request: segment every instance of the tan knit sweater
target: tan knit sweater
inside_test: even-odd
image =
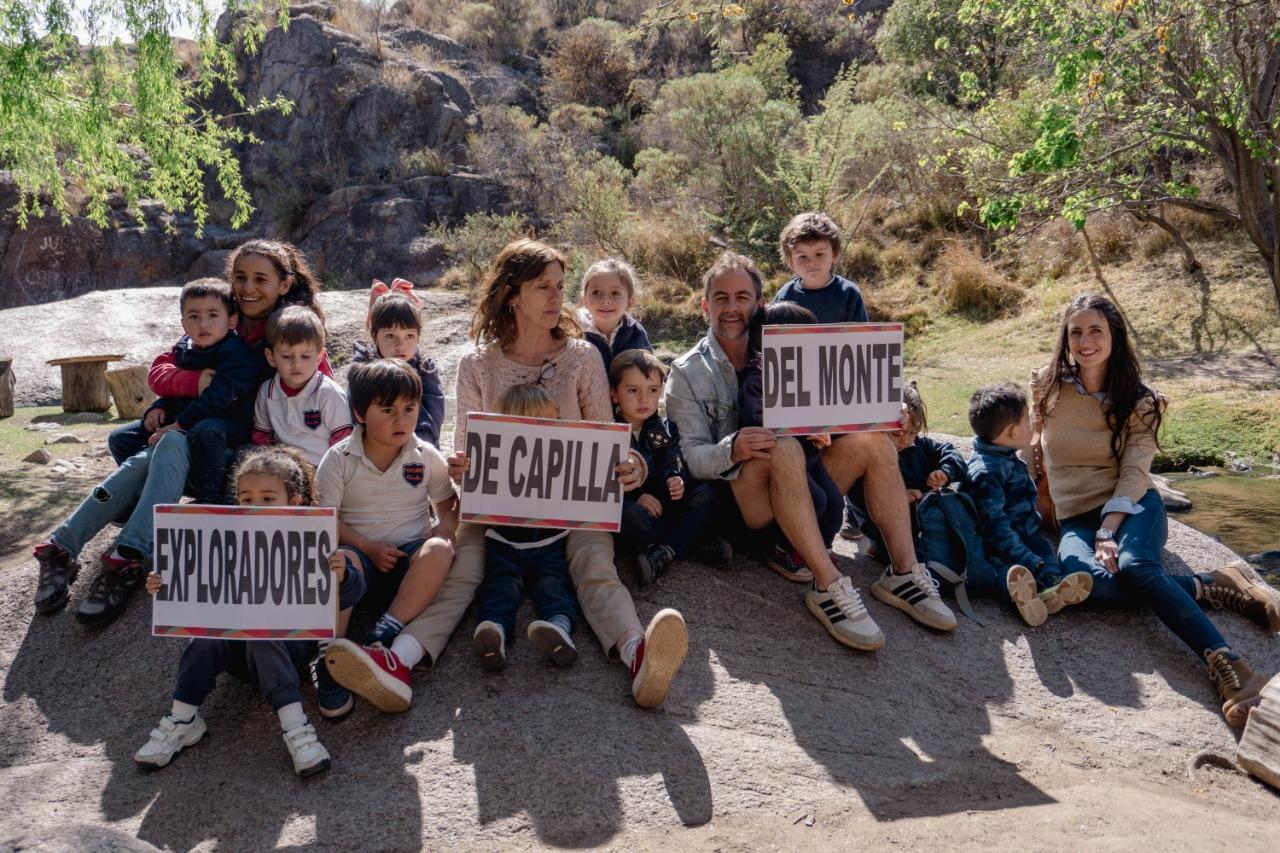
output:
[[[554,375],[541,383],[558,402],[561,419],[613,422],[608,382],[599,352],[592,344],[582,339],[569,338],[565,349],[553,359]],[[467,414],[471,412],[494,412],[498,397],[512,385],[535,382],[543,371],[543,367],[522,364],[506,357],[499,346],[493,344],[470,350],[459,361],[456,383],[457,416],[454,437],[454,450],[465,435]]]
[[[1092,395],[1082,394],[1068,380],[1051,389],[1041,378],[1047,370],[1033,372],[1031,385],[1033,400],[1045,393],[1050,403],[1044,423],[1033,424],[1040,432],[1051,496],[1059,519],[1066,519],[1098,508],[1114,497],[1126,497],[1137,503],[1153,485],[1149,471],[1156,451],[1156,441],[1148,422],[1154,405],[1147,399],[1139,404],[1129,420],[1119,462],[1112,456],[1110,431],[1102,402]],[[1036,408],[1033,402],[1032,409],[1034,421]]]

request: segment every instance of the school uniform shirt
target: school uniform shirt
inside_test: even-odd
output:
[[[797,276],[780,289],[774,301],[795,303],[813,312],[820,323],[869,322],[861,291],[854,282],[834,274],[831,281],[822,288],[806,289]]]
[[[260,387],[256,400],[252,443],[258,445],[280,444],[298,448],[312,465],[318,465],[329,447],[349,436],[353,429],[350,409],[345,392],[333,379],[317,371],[307,385],[296,391],[285,386],[278,374]]]
[[[363,443],[363,428],[357,424],[351,435],[334,445],[325,454],[316,473],[320,505],[337,507],[339,520],[369,539],[399,544],[428,537],[431,527],[431,505],[447,501],[455,495],[454,485],[448,474],[445,458],[436,448],[415,434],[385,471],[380,471],[365,454]]]

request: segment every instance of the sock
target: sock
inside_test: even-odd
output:
[[[391,649],[402,664],[411,669],[422,660],[426,652],[419,642],[412,637],[401,633],[394,639]]]
[[[1210,573],[1196,573],[1192,575],[1195,585],[1195,599],[1198,600],[1203,596],[1205,587],[1209,586],[1214,584],[1214,576]]]
[[[294,702],[279,708],[276,712],[281,724],[282,731],[287,732],[307,723],[307,719],[304,712],[301,702]]]
[[[373,629],[373,635],[380,638],[388,637],[395,638],[405,627],[403,623],[386,611],[378,620]]]
[[[643,639],[643,635],[637,632],[631,632],[624,636],[617,644],[621,660],[629,668],[633,668],[637,650]]]
[[[118,544],[113,552],[113,556],[130,560],[140,560],[144,558],[143,553],[138,549],[125,545]]]
[[[198,706],[174,699],[170,716],[174,721],[182,723],[191,721],[198,711]]]
[[[562,630],[567,637],[571,632],[571,623],[567,615],[559,614],[544,621],[546,621]]]
[[[323,656],[331,642],[331,639],[326,638],[318,640],[318,652],[319,656]]]

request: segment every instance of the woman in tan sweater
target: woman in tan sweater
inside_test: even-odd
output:
[[[471,330],[477,346],[460,359],[456,384],[457,411],[450,471],[458,481],[470,464],[462,450],[470,412],[494,412],[499,396],[510,386],[529,383],[544,387],[557,401],[561,419],[613,422],[608,381],[597,349],[584,339],[565,303],[563,287],[566,259],[552,247],[532,240],[519,240],[501,250],[480,288],[481,296]],[[633,600],[617,574],[611,533],[576,529],[568,534],[566,548],[570,572],[585,618],[610,657],[616,654],[630,669],[634,700],[644,708],[661,705],[688,649],[684,618],[674,609],[659,610],[645,629],[640,623]],[[443,647],[485,575],[485,526],[463,523],[457,533],[457,556],[435,607],[405,628],[420,631],[424,648]],[[644,482],[643,462],[629,461],[618,469],[625,489]],[[438,606],[447,595],[457,606],[442,609]]]
[[[1254,671],[1231,648],[1197,603],[1201,601],[1247,614],[1274,632],[1280,629],[1280,596],[1250,570],[1234,565],[1208,573],[1185,576],[1167,574],[1160,559],[1167,536],[1167,520],[1161,499],[1151,480],[1150,471],[1166,400],[1141,380],[1140,367],[1123,318],[1112,301],[1084,293],[1068,304],[1052,363],[1032,375],[1032,422],[1041,439],[1051,494],[1062,530],[1059,556],[1064,574],[1082,570],[1094,572],[1095,580],[1089,603],[1094,606],[1146,606],[1208,665],[1208,673],[1223,699],[1223,713],[1231,725],[1242,725],[1267,679]]]

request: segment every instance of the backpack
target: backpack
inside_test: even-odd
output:
[[[972,611],[968,598],[970,592],[980,595],[998,596],[1001,573],[987,558],[981,532],[981,520],[975,504],[968,495],[946,489],[925,494],[917,503],[915,512],[920,533],[919,542],[926,566],[943,589],[951,591],[961,612],[980,625],[987,624]]]

